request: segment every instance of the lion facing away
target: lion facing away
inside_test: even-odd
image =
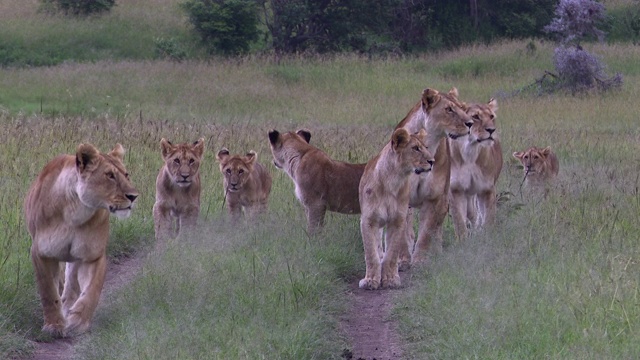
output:
[[[359,186],[359,199],[362,212],[360,224],[365,256],[366,272],[365,276],[359,283],[359,288],[374,290],[379,288],[396,287],[401,286],[398,270],[398,263],[401,250],[408,245],[405,238],[410,194],[409,178],[430,171],[434,162],[434,158],[424,145],[425,131],[421,130],[417,135],[411,135],[404,127],[394,130],[390,141],[377,156],[370,160],[367,164]],[[386,227],[386,241],[384,254],[380,254],[382,239],[382,230]]]
[[[256,161],[257,157],[256,152],[252,151],[243,156],[237,155],[232,156],[227,148],[223,148],[218,152],[217,157],[219,164],[219,168],[224,177],[223,183],[225,194],[226,203],[232,218],[237,220],[242,214],[244,209],[245,213],[252,217],[265,212],[268,206],[268,199],[270,194],[272,182],[272,177],[264,166]]]
[[[464,239],[467,235],[467,223],[473,227],[480,227],[494,222],[497,208],[496,185],[503,163],[501,145],[496,132],[496,112],[498,108],[496,99],[492,99],[486,104],[471,104],[467,110],[473,121],[469,135],[465,138],[456,140],[450,139],[451,155],[450,211],[454,224],[455,232],[459,239]]]
[[[533,146],[522,152],[514,152],[513,157],[519,160],[523,167],[525,179],[525,184],[532,186],[538,186],[547,184],[556,178],[559,172],[559,163],[558,159],[550,147],[541,148]]]
[[[191,228],[196,225],[200,210],[200,203],[201,183],[199,170],[204,150],[204,137],[192,143],[173,144],[162,137],[160,142],[161,148],[161,153],[164,163],[160,170],[156,180],[156,199],[153,210],[156,240],[161,242],[176,236],[185,229]]]
[[[46,165],[31,186],[26,196],[24,206],[27,227],[32,239],[31,256],[44,315],[43,331],[55,337],[72,336],[88,330],[103,287],[107,265],[106,248],[109,237],[109,215],[113,214],[122,219],[129,216],[138,195],[123,164],[124,150],[119,143],[107,154],[101,153],[91,144],[79,144],[75,155],[59,155]],[[66,262],[66,271],[61,265]]]
[[[404,128],[410,133],[415,133],[422,129],[426,130],[427,134],[424,144],[434,156],[433,170],[425,174],[410,177],[410,205],[412,209],[407,215],[408,224],[406,238],[409,245],[409,251],[401,254],[400,266],[403,271],[413,262],[427,261],[430,253],[439,253],[442,249],[443,224],[448,212],[448,196],[450,184],[451,164],[449,144],[447,138],[456,139],[467,135],[473,123],[470,117],[466,112],[466,106],[458,100],[458,92],[456,88],[451,89],[448,93],[442,93],[436,90],[427,88],[423,92],[420,100],[395,128]],[[413,215],[413,209],[418,209],[419,221],[418,235],[414,246]]]
[[[273,158],[273,162],[276,167],[284,170],[294,182],[296,196],[304,207],[307,219],[307,230],[313,234],[324,225],[326,211],[330,211],[347,214],[360,214],[360,208],[358,196],[358,187],[366,164],[352,164],[331,159],[328,155],[319,149],[309,144],[311,133],[305,129],[294,132],[281,133],[276,130],[271,130],[268,134]]]

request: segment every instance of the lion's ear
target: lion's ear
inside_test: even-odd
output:
[[[109,155],[114,157],[120,159],[120,161],[124,161],[124,157],[125,151],[124,147],[119,143],[117,143],[114,147],[109,153]]]
[[[297,131],[297,134],[301,136],[307,143],[310,143],[311,135],[310,131],[309,131],[305,129],[301,129]]]
[[[429,108],[433,107],[440,99],[440,95],[438,91],[433,89],[428,88],[423,90],[422,100],[423,106]]]
[[[524,156],[524,152],[513,152],[512,156],[515,158],[520,160]]]
[[[551,153],[551,148],[549,147],[545,147],[545,148],[540,150],[542,155],[547,156]]]
[[[89,144],[79,144],[76,151],[76,167],[80,173],[88,170],[90,171],[94,169],[97,165],[99,157],[99,152],[93,145]]]
[[[255,151],[251,150],[245,155],[245,162],[249,165],[253,165],[257,158],[257,154]]]
[[[498,110],[498,106],[497,101],[495,98],[491,98],[488,103],[488,105],[491,110],[491,111],[496,112]]]
[[[405,129],[404,128],[400,128],[396,130],[393,132],[391,140],[392,144],[392,148],[395,152],[399,149],[404,148],[408,144],[410,140],[410,136],[409,132]]]
[[[277,130],[273,129],[268,132],[268,135],[270,142],[271,145],[274,146],[278,143],[280,138],[280,134]]]
[[[225,147],[224,147],[218,152],[216,157],[219,162],[222,162],[226,160],[230,155],[230,154],[229,150]]]
[[[456,87],[452,87],[448,94],[451,96],[456,98],[457,99],[459,95],[458,89]]]
[[[193,150],[196,155],[200,158],[202,157],[204,150],[204,138],[201,138],[199,139],[193,143]]]
[[[164,158],[168,157],[173,150],[174,148],[173,144],[169,141],[164,138],[162,138],[160,142],[161,148],[162,157]]]

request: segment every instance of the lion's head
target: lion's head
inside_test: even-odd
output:
[[[78,181],[76,188],[80,201],[88,207],[108,209],[113,214],[120,218],[125,218],[129,216],[135,201],[138,196],[138,192],[129,180],[129,175],[123,163],[125,149],[118,143],[113,150],[106,154],[101,153],[93,146],[89,144],[81,144],[77,147],[76,156],[76,170],[78,174]]]
[[[394,131],[391,140],[391,150],[399,156],[399,163],[409,165],[415,174],[419,174],[431,171],[434,160],[433,155],[429,152],[424,144],[424,141],[426,137],[426,131],[423,129],[416,134],[411,134],[403,128],[399,128]]]
[[[163,159],[172,181],[177,185],[181,187],[188,187],[199,175],[199,169],[204,149],[204,137],[191,144],[187,143],[174,145],[169,141],[163,138],[161,141],[161,150]]]
[[[219,167],[221,172],[224,176],[224,185],[227,192],[237,192],[243,189],[243,187],[251,175],[257,156],[256,151],[249,151],[245,156],[235,155],[230,155],[228,148],[222,148],[217,155],[217,159],[219,162]]]
[[[467,114],[471,117],[473,124],[470,129],[469,140],[472,142],[476,142],[484,146],[490,146],[497,139],[496,126],[495,122],[496,120],[496,112],[498,108],[496,99],[492,99],[486,104],[473,104],[468,107]]]
[[[458,100],[458,92],[456,88],[452,88],[448,93],[441,93],[436,90],[427,88],[423,91],[422,98],[422,109],[429,119],[436,122],[439,128],[442,128],[449,137],[453,139],[469,134],[469,129],[473,123],[470,117],[466,112],[466,105]]]
[[[542,148],[532,147],[523,152],[514,152],[512,156],[520,161],[524,168],[525,176],[528,178],[536,180],[547,180],[558,174],[558,162],[557,158],[550,147]]]
[[[295,132],[291,132],[281,133],[276,130],[272,130],[268,132],[273,159],[274,166],[277,168],[282,169],[288,165],[287,162],[301,153],[306,151],[310,148],[309,143],[311,136],[309,131],[302,129]]]

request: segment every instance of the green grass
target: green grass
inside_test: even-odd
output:
[[[394,126],[416,102],[425,86],[445,91],[456,85],[464,101],[484,101],[498,96],[498,124],[506,160],[497,191],[510,191],[516,196],[500,209],[497,228],[476,234],[464,244],[454,244],[451,223],[445,223],[446,250],[428,269],[413,268],[411,286],[396,295],[395,318],[399,320],[408,358],[637,358],[639,337],[638,218],[640,211],[637,116],[640,68],[636,46],[615,44],[587,46],[609,65],[609,72],[623,72],[625,83],[619,92],[578,96],[501,97],[526,85],[551,68],[552,43],[507,42],[408,59],[368,60],[346,55],[323,60],[287,58],[278,63],[260,58],[183,62],[101,59],[91,63],[68,63],[50,67],[0,68],[0,129],[4,135],[0,161],[0,316],[0,358],[29,353],[30,339],[47,340],[40,334],[41,312],[28,253],[29,241],[22,215],[22,202],[28,186],[48,160],[58,153],[72,153],[79,142],[92,142],[105,152],[119,141],[126,147],[125,164],[142,197],[130,220],[113,221],[109,253],[112,258],[147,251],[142,273],[99,305],[91,334],[80,339],[76,358],[337,358],[347,345],[337,323],[346,308],[346,287],[365,273],[357,217],[329,216],[325,233],[311,240],[304,232],[304,219],[290,179],[272,166],[266,133],[272,127],[284,132],[304,127],[312,130],[311,142],[341,160],[364,162],[382,147]],[[205,137],[207,148],[203,164],[202,233],[174,241],[163,254],[152,250],[154,183],[161,163],[159,141],[163,136],[177,143]],[[226,225],[221,181],[214,155],[224,145],[234,153],[255,149],[274,177],[268,218],[263,222],[234,229]],[[516,169],[509,154],[532,145],[551,146],[560,158],[561,170],[556,196],[544,201],[520,192],[521,170]],[[143,1],[131,1],[117,6],[122,18]],[[33,1],[11,7],[15,17],[33,7]],[[8,24],[14,33],[37,31]],[[158,0],[157,7],[171,13],[168,3]],[[12,16],[0,5],[3,22]]]

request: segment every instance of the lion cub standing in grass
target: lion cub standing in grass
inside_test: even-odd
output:
[[[153,208],[156,240],[161,241],[177,236],[180,231],[196,225],[200,209],[200,198],[201,186],[199,169],[204,149],[204,137],[191,144],[187,143],[175,145],[163,138],[160,143],[162,156],[164,163],[156,179],[156,201]]]
[[[400,128],[394,131],[390,141],[377,156],[368,162],[359,185],[359,201],[362,212],[361,219],[361,230],[365,255],[366,275],[359,283],[360,288],[374,290],[379,288],[396,287],[401,286],[398,270],[398,262],[400,253],[408,244],[405,238],[407,223],[406,219],[409,205],[410,189],[409,178],[431,170],[434,159],[423,143],[427,133],[422,129],[417,135],[410,135],[406,129]],[[382,238],[382,230],[386,226],[386,241],[384,255],[380,254]]]
[[[308,232],[312,234],[319,230],[324,224],[325,215],[327,210],[346,214],[360,214],[360,208],[358,196],[358,187],[366,164],[353,164],[334,160],[321,150],[309,144],[311,136],[310,131],[302,130],[280,134],[277,130],[271,130],[268,134],[273,158],[273,162],[276,167],[285,171],[294,182],[296,196],[305,208]]]
[[[44,315],[44,331],[55,337],[71,336],[88,330],[103,287],[107,265],[106,248],[109,237],[109,213],[121,218],[129,217],[138,193],[129,180],[129,175],[123,164],[124,148],[118,143],[109,154],[102,154],[91,144],[79,144],[75,155],[60,155],[48,163],[31,186],[26,196],[24,205],[27,228],[32,238],[31,257]],[[61,265],[66,261],[66,271]]]
[[[531,147],[523,152],[514,152],[513,157],[519,160],[523,166],[524,169],[525,183],[530,186],[543,186],[555,179],[559,172],[559,162],[556,156],[553,152],[550,147],[543,148]]]
[[[486,104],[473,104],[468,107],[467,112],[473,121],[469,135],[465,138],[448,140],[451,147],[451,173],[450,196],[450,210],[455,228],[455,232],[459,239],[464,239],[467,235],[467,223],[473,227],[480,227],[494,222],[497,209],[496,184],[502,168],[503,160],[500,142],[496,132],[495,113],[498,107],[496,99],[492,99]]]
[[[264,166],[256,161],[257,156],[256,152],[252,151],[248,152],[245,156],[235,155],[231,156],[227,148],[223,148],[218,152],[217,157],[220,170],[224,177],[223,186],[224,184],[225,197],[228,209],[233,219],[236,220],[240,218],[244,208],[246,214],[252,217],[265,212],[268,206],[268,200],[271,190],[272,180],[271,176]]]

